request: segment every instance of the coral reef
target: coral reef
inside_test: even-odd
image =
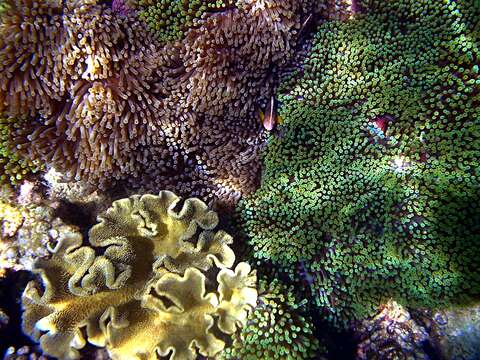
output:
[[[474,0],[0,0],[0,185],[17,193],[0,197],[0,290],[7,301],[0,303],[10,321],[0,329],[6,336],[7,358],[114,359],[299,359],[324,358],[328,343],[331,358],[351,357],[357,344],[357,358],[475,358],[479,344],[480,254],[480,4]],[[28,283],[22,295],[22,330],[39,345],[16,338],[20,331],[18,292]],[[233,249],[231,236],[216,229],[220,219],[244,240]],[[262,275],[257,291],[256,272],[245,262],[234,262],[248,253]],[[357,333],[343,348],[334,343],[340,335]],[[167,188],[158,195],[141,195]]]
[[[311,359],[315,357],[316,353],[320,348],[318,339],[314,337],[311,319],[301,316],[299,308],[303,305],[297,302],[293,293],[293,289],[286,286],[277,280],[269,283],[262,279],[259,283],[259,296],[257,306],[248,317],[246,325],[237,333],[232,346],[225,349],[220,358],[225,359],[241,359],[245,360],[266,359],[292,360]]]
[[[91,201],[100,202],[109,202],[105,199],[96,199],[102,195],[98,194],[98,189],[86,181],[71,181],[61,173],[52,168],[45,173],[43,177],[45,183],[48,189],[47,191],[49,199],[56,200],[64,200],[70,202],[86,203]]]
[[[32,203],[26,205],[16,204],[11,199],[9,204],[0,200],[0,219],[2,226],[2,235],[0,238],[0,268],[6,269],[25,270],[31,270],[34,262],[39,258],[49,257],[48,247],[56,242],[61,238],[79,233],[78,229],[74,226],[65,224],[61,219],[55,216],[57,210],[51,206]]]
[[[9,249],[15,251],[15,257],[18,264],[22,269],[31,270],[35,261],[39,258],[46,258],[50,255],[48,250],[50,246],[65,237],[79,235],[79,230],[75,226],[67,225],[59,218],[55,216],[55,209],[47,206],[38,206],[32,205],[21,210],[24,217],[24,221],[17,233],[15,241]]]
[[[480,308],[477,302],[469,306],[453,307],[435,311],[422,308],[408,310],[394,301],[390,301],[381,306],[379,314],[364,320],[354,327],[355,337],[358,342],[357,359],[393,358],[398,359],[454,359],[473,360],[478,358],[478,349],[480,349]]]
[[[429,336],[427,330],[413,320],[407,310],[394,301],[390,301],[382,306],[380,313],[369,319],[364,320],[356,329],[357,334],[359,334],[359,343],[357,351],[357,360],[373,359],[419,359],[428,360],[430,358],[425,351],[425,343],[429,341]]]
[[[241,204],[241,209],[245,229],[257,258],[271,260],[308,284],[312,301],[330,322],[340,326],[376,312],[379,305],[391,298],[404,305],[436,308],[454,303],[467,303],[480,295],[479,253],[480,183],[478,159],[480,154],[479,128],[480,124],[478,61],[480,57],[477,20],[480,10],[470,1],[446,1],[444,5],[429,1],[372,1],[359,1],[363,12],[344,22],[328,22],[319,27],[310,53],[300,68],[282,84],[280,113],[285,121],[277,133],[271,136],[264,157],[265,168],[260,189]]]
[[[61,358],[80,358],[79,350],[88,342],[98,346],[106,347],[113,359],[154,359],[158,356],[168,356],[172,359],[195,359],[197,351],[204,356],[213,356],[223,349],[225,344],[216,333],[232,334],[245,322],[249,312],[256,304],[257,292],[255,288],[256,276],[247,263],[240,263],[231,271],[235,257],[229,246],[233,239],[223,231],[213,231],[218,222],[217,214],[209,209],[202,201],[194,198],[186,199],[183,203],[171,192],[163,191],[158,195],[134,196],[113,202],[112,207],[98,217],[99,223],[89,230],[89,245],[82,245],[81,235],[66,235],[50,248],[52,254],[49,260],[38,259],[33,271],[41,276],[44,291],[40,290],[35,282],[28,283],[23,296],[23,330],[39,342],[46,353]],[[217,271],[216,278],[211,275],[215,267]]]
[[[5,275],[7,269],[15,268],[19,269],[17,253],[14,241],[12,241],[15,237],[24,220],[24,217],[21,211],[21,209],[8,202],[8,194],[1,194],[0,203],[0,224],[1,228],[0,239],[0,279]]]

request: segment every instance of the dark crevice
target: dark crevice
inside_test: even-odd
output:
[[[6,270],[5,276],[0,278],[0,308],[8,318],[8,322],[4,325],[0,325],[0,356],[2,359],[8,348],[13,347],[17,349],[27,346],[35,349],[35,344],[28,336],[24,334],[21,328],[22,321],[21,296],[25,287],[29,281],[33,280],[32,273],[25,271],[16,271]]]

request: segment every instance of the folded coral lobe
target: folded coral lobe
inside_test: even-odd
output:
[[[194,198],[185,200],[179,211],[175,210],[180,200],[174,193],[163,191],[158,195],[134,196],[116,201],[106,212],[99,216],[99,223],[89,231],[89,245],[83,245],[80,235],[61,238],[51,250],[51,258],[36,262],[34,271],[39,274],[44,290],[40,291],[36,282],[29,283],[23,295],[23,330],[35,340],[39,341],[45,353],[63,359],[76,359],[81,356],[79,350],[88,342],[98,346],[105,346],[113,359],[157,359],[157,354],[175,359],[195,359],[197,352],[205,356],[213,356],[224,348],[224,341],[211,331],[215,327],[228,334],[244,323],[248,313],[256,302],[255,275],[246,263],[239,263],[234,271],[227,269],[233,265],[235,257],[229,245],[233,241],[227,233],[213,230],[218,223],[218,216],[199,200]],[[206,288],[207,277],[216,268],[218,289]]]

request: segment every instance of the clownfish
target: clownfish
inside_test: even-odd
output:
[[[272,131],[277,123],[282,125],[283,121],[282,118],[277,114],[276,109],[277,105],[274,96],[272,96],[268,105],[267,106],[265,113],[260,110],[259,113],[260,120],[262,123],[265,129],[269,131]]]

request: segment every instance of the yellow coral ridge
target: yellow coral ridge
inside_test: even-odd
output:
[[[12,206],[7,203],[0,201],[0,222],[1,226],[0,233],[0,239],[13,236],[21,225],[23,221],[23,217],[21,212],[19,209]]]
[[[61,238],[52,250],[51,259],[37,261],[33,270],[41,276],[44,291],[39,291],[34,281],[28,285],[23,296],[23,330],[39,342],[46,353],[61,359],[76,359],[80,357],[79,351],[87,341],[98,346],[106,346],[113,359],[156,359],[157,355],[168,356],[172,359],[195,359],[198,352],[205,356],[214,356],[224,348],[225,343],[215,335],[213,329],[217,328],[229,335],[245,324],[248,313],[256,304],[255,274],[247,263],[241,263],[231,270],[235,257],[229,245],[233,241],[229,235],[221,231],[213,232],[218,222],[218,216],[198,199],[188,199],[180,206],[180,199],[171,192],[163,191],[158,195],[135,196],[117,201],[99,218],[99,223],[89,231],[89,246],[82,245],[82,236],[72,235]],[[218,284],[216,292],[212,287],[212,279],[207,280],[205,272],[211,273],[218,268],[216,277]]]

